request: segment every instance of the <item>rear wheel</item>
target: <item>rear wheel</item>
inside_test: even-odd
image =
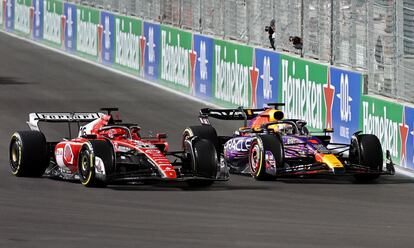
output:
[[[196,179],[188,181],[189,186],[196,187],[205,187],[210,186],[214,183],[214,179],[216,176],[218,162],[215,148],[213,144],[209,140],[203,139],[196,139],[193,144],[193,148],[194,152],[189,152],[190,155],[193,172],[196,176],[207,178],[205,179]]]
[[[277,168],[283,166],[284,154],[284,150],[281,138],[278,134],[273,135],[261,135],[253,139],[250,147],[249,154],[249,164],[251,171],[253,177],[258,180],[272,180],[276,179],[277,175]],[[268,172],[271,171],[271,173]]]
[[[369,134],[361,134],[352,140],[350,150],[350,159],[352,163],[359,164],[367,167],[371,169],[374,173],[366,174],[358,174],[354,175],[357,182],[371,182],[379,177],[382,170],[383,162],[383,153],[381,145],[379,139],[375,135]]]
[[[115,160],[114,155],[114,151],[112,145],[109,141],[99,140],[91,140],[82,146],[81,150],[79,154],[78,167],[79,177],[82,184],[87,187],[102,187],[106,186],[107,182],[107,176],[112,174],[114,171],[114,162]],[[96,173],[96,171],[100,171],[102,173]]]
[[[16,176],[27,177],[41,177],[44,173],[49,163],[46,140],[44,134],[38,131],[21,131],[13,134],[11,138],[9,149],[9,158],[12,174]]]

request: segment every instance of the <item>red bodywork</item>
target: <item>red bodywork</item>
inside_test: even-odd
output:
[[[141,138],[139,134],[139,129],[135,128],[118,127],[117,125],[113,125],[112,128],[106,129],[105,127],[111,126],[109,123],[112,117],[109,115],[103,115],[103,116],[82,127],[78,138],[63,141],[58,143],[55,148],[55,158],[57,163],[60,167],[73,173],[78,173],[78,163],[79,153],[83,145],[93,137],[93,139],[109,139],[113,145],[115,153],[127,148],[136,150],[140,153],[145,154],[157,167],[163,178],[173,179],[177,178],[174,168],[165,155],[168,149],[168,144],[165,139],[158,136],[155,138]],[[162,150],[158,148],[162,146]]]

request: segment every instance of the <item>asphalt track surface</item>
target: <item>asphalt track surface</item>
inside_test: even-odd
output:
[[[150,129],[168,133],[173,148],[177,148],[182,130],[187,125],[196,124],[198,111],[203,105],[143,83],[44,49],[23,41],[0,34],[0,201],[0,247],[210,247],[413,247],[414,237],[414,180],[403,176],[383,178],[376,184],[356,184],[344,179],[279,180],[274,182],[258,182],[247,176],[233,176],[229,182],[215,184],[210,189],[192,190],[183,185],[115,186],[102,189],[85,188],[79,184],[43,178],[16,178],[10,174],[8,162],[8,144],[11,133],[16,130],[27,130],[25,122],[30,111],[95,111],[103,106],[119,106],[122,112],[121,117],[126,121],[136,121],[146,130]]]

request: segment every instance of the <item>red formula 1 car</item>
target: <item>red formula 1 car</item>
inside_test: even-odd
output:
[[[79,180],[85,186],[91,187],[104,186],[108,184],[152,181],[156,180],[167,181],[186,181],[192,186],[209,186],[215,181],[228,179],[228,170],[218,163],[214,145],[207,140],[197,138],[186,140],[183,151],[169,152],[165,134],[158,134],[154,137],[145,138],[141,137],[139,126],[115,121],[110,111],[117,111],[117,108],[103,108],[109,113],[30,113],[28,123],[31,131],[25,131],[15,132],[12,136],[10,144],[10,163],[12,173],[16,176],[39,177],[45,174],[49,176],[70,180]],[[39,130],[38,122],[68,123],[70,133],[71,123],[77,123],[79,130],[77,137],[56,142],[47,141],[44,134]]]

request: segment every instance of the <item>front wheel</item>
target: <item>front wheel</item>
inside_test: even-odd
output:
[[[272,180],[276,179],[277,175],[277,168],[283,167],[284,153],[284,148],[279,134],[275,134],[273,135],[261,135],[253,139],[249,151],[249,164],[251,171],[252,176],[257,180]]]
[[[79,154],[78,167],[79,176],[81,184],[87,187],[104,187],[108,183],[107,176],[112,174],[114,170],[115,160],[114,155],[114,151],[112,145],[109,141],[99,140],[91,140],[84,144],[81,149]]]
[[[379,139],[375,135],[369,134],[360,134],[353,138],[351,143],[350,152],[350,159],[352,163],[359,164],[367,167],[371,170],[371,174],[357,174],[353,176],[357,182],[370,182],[378,179],[382,170],[383,162],[383,153],[381,145]]]
[[[196,179],[188,181],[188,185],[192,187],[207,187],[212,185],[216,176],[218,163],[217,154],[214,146],[209,140],[203,139],[196,139],[193,143],[193,151],[189,151],[191,162],[191,169],[194,176],[201,177],[206,179]]]

